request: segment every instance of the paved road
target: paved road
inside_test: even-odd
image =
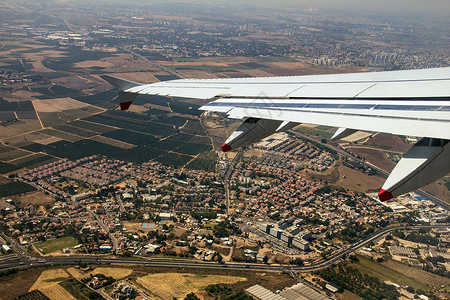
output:
[[[404,226],[400,225],[386,228],[376,233],[340,252],[332,255],[326,260],[306,266],[280,265],[248,264],[250,263],[226,263],[206,262],[185,260],[163,259],[125,259],[119,258],[81,257],[70,256],[68,257],[48,257],[44,258],[30,257],[26,260],[0,261],[0,269],[15,269],[26,268],[36,266],[50,266],[60,264],[64,265],[85,263],[92,264],[111,264],[132,265],[160,267],[179,267],[192,268],[215,269],[247,270],[264,271],[281,271],[287,268],[297,271],[311,271],[324,268],[336,263],[341,259],[371,242],[376,240],[393,231],[399,229],[411,229],[416,230],[422,228],[448,228],[450,224],[445,224],[441,225],[422,225]]]
[[[337,147],[331,145],[327,143],[323,143],[315,139],[299,133],[294,131],[288,131],[298,137],[323,145],[323,146],[333,150],[367,167],[371,168],[376,171],[381,175],[386,178],[389,176],[389,172],[386,171],[364,160],[357,157],[353,154],[345,151]],[[450,211],[450,204],[422,190],[416,190],[415,193],[425,198],[430,200],[436,204],[436,205],[440,206],[446,210]]]

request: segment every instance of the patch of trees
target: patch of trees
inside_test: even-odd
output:
[[[427,244],[428,245],[437,246],[439,242],[439,239],[425,232],[415,232],[405,233],[401,231],[397,230],[393,232],[393,236],[394,235],[402,239],[410,241],[417,243]]]
[[[213,235],[218,238],[227,237],[231,235],[238,235],[242,234],[242,230],[236,225],[231,223],[227,220],[220,223],[215,226],[213,231]]]
[[[394,286],[388,285],[382,282],[377,278],[366,274],[362,274],[358,269],[348,266],[339,265],[337,266],[317,271],[314,273],[327,281],[339,286],[342,293],[344,288],[345,289],[357,294],[364,299],[372,300],[383,299],[397,299],[400,295]]]

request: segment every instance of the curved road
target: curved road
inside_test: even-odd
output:
[[[412,230],[424,228],[448,228],[450,224],[445,224],[441,225],[412,225],[414,226],[400,225],[386,228],[374,234],[344,250],[331,256],[326,260],[307,266],[281,265],[272,265],[241,263],[225,263],[207,262],[183,260],[169,259],[133,259],[111,258],[87,257],[76,257],[72,256],[66,257],[46,257],[44,258],[30,257],[26,260],[0,261],[0,269],[18,269],[36,266],[51,266],[56,264],[60,264],[64,265],[85,263],[98,264],[112,264],[133,265],[163,267],[180,267],[193,268],[216,269],[248,270],[263,271],[279,271],[287,269],[297,271],[312,271],[324,268],[336,263],[342,258],[368,244],[397,229],[412,229]]]

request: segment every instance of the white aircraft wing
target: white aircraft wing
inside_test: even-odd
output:
[[[446,175],[450,170],[450,148],[447,142],[450,138],[450,68],[366,73],[258,78],[218,79],[184,79],[148,84],[141,84],[124,80],[106,75],[102,77],[118,89],[122,109],[127,109],[136,95],[142,94],[213,100],[199,109],[225,113],[231,118],[246,119],[224,144],[221,148],[226,151],[250,144],[273,133],[289,129],[300,123],[305,123],[338,127],[334,138],[343,138],[358,130],[388,133],[409,136],[418,136],[426,138],[408,152],[393,171],[380,192],[380,198],[384,200],[408,192]]]

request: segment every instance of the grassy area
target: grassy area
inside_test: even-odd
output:
[[[426,290],[429,288],[425,284],[416,280],[399,273],[380,264],[367,258],[362,256],[358,256],[359,262],[351,265],[358,269],[363,273],[368,274],[377,278],[381,281],[390,281],[402,285],[412,286],[415,289],[419,289]]]
[[[42,250],[44,254],[46,254],[61,250],[65,248],[69,248],[75,246],[79,244],[73,237],[68,236],[66,237],[49,240],[44,242],[34,243],[35,247]]]
[[[333,133],[315,128],[311,128],[299,126],[295,130],[302,133],[306,133],[312,135],[316,135],[324,137],[331,138],[333,135]]]

